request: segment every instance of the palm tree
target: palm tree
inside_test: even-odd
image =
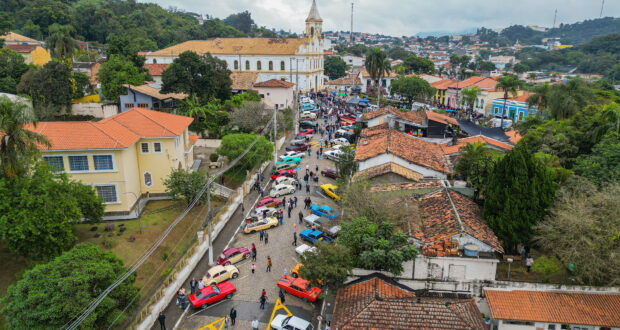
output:
[[[79,48],[78,43],[70,36],[75,34],[75,29],[70,25],[64,25],[54,24],[49,27],[50,36],[46,40],[46,47],[50,50],[51,54],[59,60],[63,64],[71,68],[72,68],[72,64],[73,56]]]
[[[478,86],[474,86],[470,88],[466,88],[461,91],[462,95],[461,102],[467,105],[469,110],[473,111],[473,107],[480,93],[480,90]]]
[[[0,169],[5,177],[10,177],[23,172],[27,167],[28,162],[32,159],[33,155],[38,151],[37,144],[47,146],[51,146],[45,137],[25,128],[24,125],[30,123],[36,125],[36,116],[32,108],[23,103],[17,102],[13,102],[6,97],[0,97]]]
[[[380,86],[379,82],[382,77],[387,73],[391,72],[389,61],[386,56],[385,52],[378,48],[374,47],[369,49],[366,55],[365,66],[366,70],[370,76],[378,93],[377,97],[377,105],[379,105],[380,93]]]
[[[594,96],[594,94],[591,89],[587,87],[585,81],[580,78],[574,78],[565,83],[553,85],[551,90],[548,107],[553,118],[560,120],[569,118],[570,117],[579,110],[587,105],[589,100]]]
[[[548,108],[549,104],[549,98],[551,97],[551,93],[552,89],[548,82],[536,85],[533,87],[534,94],[530,95],[527,100],[528,108],[530,108],[535,105],[538,107],[539,112],[540,112]]]
[[[497,88],[501,89],[505,92],[503,97],[504,101],[501,114],[501,119],[500,126],[503,130],[504,113],[505,113],[507,99],[509,98],[509,94],[515,97],[519,88],[523,86],[522,81],[518,80],[515,76],[511,75],[506,75],[499,78],[496,87]]]
[[[493,152],[483,143],[479,141],[472,143],[468,143],[460,149],[458,159],[457,157],[455,168],[456,173],[473,186],[474,190],[474,200],[479,202],[479,196],[484,190],[493,165]]]

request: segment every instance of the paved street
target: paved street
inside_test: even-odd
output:
[[[309,195],[304,188],[292,195],[286,195],[287,200],[294,196],[298,198],[297,207],[292,210],[290,219],[285,208],[283,225],[266,231],[269,235],[269,244],[261,243],[258,234],[245,234],[238,230],[244,217],[239,208],[214,242],[214,256],[217,257],[225,248],[242,246],[250,248],[253,242],[257,248],[256,274],[251,273],[251,257],[237,264],[241,275],[232,282],[238,290],[231,300],[224,301],[199,311],[188,307],[179,325],[179,329],[196,329],[227,315],[233,305],[237,309],[239,326],[247,322],[248,325],[256,316],[261,323],[267,323],[279,292],[276,283],[285,271],[289,272],[299,261],[292,244],[294,231],[298,234],[307,227],[298,224],[298,214],[301,209],[305,217],[310,212],[304,209],[303,200]],[[320,312],[321,303],[305,303],[300,299],[287,294],[285,304],[293,314],[316,324],[316,316]],[[333,161],[316,158],[316,147],[313,147],[311,156],[306,155],[299,166],[299,177],[303,179],[307,164],[313,173],[319,165],[319,171],[327,167],[334,168]],[[318,184],[311,181],[310,197],[313,203],[335,207],[335,203],[320,192],[319,185],[326,183],[335,183],[335,180],[320,176]],[[165,310],[167,327],[171,328],[178,322],[181,312],[174,299]],[[201,278],[208,269],[208,253],[194,270],[190,277]],[[257,192],[253,192],[243,201],[247,215],[259,197]],[[268,300],[265,310],[259,309],[259,299],[262,289],[266,289]],[[271,188],[270,169],[265,172],[265,197]],[[272,272],[266,272],[266,257],[270,255],[273,263]],[[314,135],[312,144],[316,146],[321,137]],[[155,324],[151,329],[159,329],[159,325]],[[185,287],[189,293],[189,280]],[[298,237],[298,245],[303,244]]]

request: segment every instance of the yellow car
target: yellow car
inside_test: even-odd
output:
[[[336,200],[336,201],[340,201],[340,197],[338,194],[338,186],[337,186],[330,184],[323,184],[325,185],[321,185],[320,187],[327,196]]]
[[[256,221],[248,223],[243,229],[244,233],[252,233],[257,232],[278,226],[279,222],[276,218],[272,217],[270,217],[263,219],[259,219]]]
[[[206,274],[203,278],[203,281],[207,287],[213,284],[217,284],[225,281],[230,279],[234,279],[239,276],[239,272],[238,268],[232,265],[221,266],[220,264],[209,269]]]

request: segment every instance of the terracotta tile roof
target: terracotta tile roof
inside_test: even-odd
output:
[[[144,64],[144,66],[149,72],[152,76],[162,76],[163,72],[164,71],[168,68],[170,64]]]
[[[439,90],[446,90],[450,84],[457,82],[455,80],[445,79],[443,80],[437,81],[430,84],[430,86]]]
[[[251,90],[254,84],[258,79],[258,73],[252,72],[232,72],[230,76],[232,81],[231,89],[236,90]]]
[[[402,111],[391,106],[387,106],[377,110],[365,113],[362,118],[362,120],[369,120],[386,114],[390,114],[403,120],[420,125],[423,125],[426,118],[426,114],[422,111]]]
[[[416,190],[423,189],[427,189],[438,188],[442,187],[440,180],[429,180],[427,181],[423,181],[407,183],[395,184],[379,185],[370,187],[370,192],[378,192],[399,191]]]
[[[534,93],[529,93],[527,92],[523,94],[514,98],[508,99],[509,101],[520,102],[527,103],[527,99]]]
[[[369,159],[385,153],[390,153],[399,157],[411,163],[416,164],[443,173],[449,174],[450,172],[447,162],[439,145],[421,140],[396,130],[390,129],[384,133],[361,139],[356,149],[355,161],[361,161]]]
[[[355,174],[352,179],[355,181],[359,178],[365,178],[369,179],[385,174],[390,173],[394,173],[399,175],[409,180],[413,181],[417,181],[423,178],[423,175],[395,163],[390,162],[383,164],[360,171]]]
[[[444,144],[440,145],[445,155],[449,155],[459,153],[460,149],[464,147],[468,143],[482,142],[482,143],[490,145],[503,150],[508,151],[512,150],[513,146],[509,144],[487,137],[485,136],[480,135],[460,139],[458,139],[458,143],[453,145]]]
[[[10,42],[22,42],[39,43],[39,41],[13,32],[9,32],[3,35],[0,35],[0,39],[4,39],[5,43]]]
[[[132,90],[151,97],[161,100],[173,98],[171,99],[184,100],[188,95],[184,93],[172,93],[164,94],[160,93],[160,89],[152,87],[147,84],[136,86],[127,84],[123,86]]]
[[[459,125],[456,119],[447,115],[427,110],[426,113],[428,120],[430,120],[443,123],[447,123],[458,126]]]
[[[370,74],[368,72],[365,68],[362,68],[360,71],[362,77],[365,78],[370,78]],[[396,73],[392,72],[391,71],[389,75],[384,75],[383,79],[384,78],[395,78],[399,76]]]
[[[504,133],[509,137],[509,142],[515,145],[519,142],[522,137],[520,133],[517,131],[509,131]]]
[[[199,135],[190,135],[192,134],[188,135],[189,139],[189,141],[190,145],[194,145],[200,137]]]
[[[497,85],[497,81],[493,79],[485,77],[478,76],[474,76],[467,79],[463,81],[457,81],[447,86],[450,88],[454,88],[461,89],[476,86],[482,89],[489,89],[493,88]]]
[[[5,45],[5,47],[19,53],[30,53],[40,46],[36,45],[13,44],[12,44],[7,44],[9,45]]]
[[[620,327],[620,294],[607,293],[563,292],[512,290],[513,291],[484,289],[492,317],[496,319],[506,320],[542,322],[585,325],[608,327]]]
[[[207,54],[205,53],[218,54],[263,55],[294,55],[307,40],[303,38],[216,38],[208,40],[193,40],[184,42],[167,48],[152,52],[149,56],[170,56],[175,57],[186,51],[192,51],[198,54]]]
[[[347,86],[358,85],[362,85],[362,84],[361,80],[357,77],[352,78],[346,77],[342,77],[337,79],[331,80],[326,82],[325,85],[343,85]]]
[[[360,134],[361,138],[373,136],[378,134],[382,134],[389,130],[389,124],[386,122],[381,124],[363,129]]]
[[[288,82],[276,79],[271,79],[263,82],[255,83],[254,83],[253,87],[272,88],[290,88],[294,86],[295,84],[291,82]]]
[[[450,240],[454,236],[461,233],[465,233],[488,245],[497,251],[503,253],[503,249],[493,231],[484,222],[480,208],[476,203],[460,194],[449,189],[443,188],[422,197],[418,200],[420,212],[420,220],[421,228],[414,236],[425,244],[430,245]]]
[[[97,149],[122,149],[130,146],[141,138],[150,137],[173,137],[181,135],[193,120],[192,118],[139,108],[135,108],[125,112],[109,117],[98,122],[91,122],[87,121],[81,122],[41,122],[35,127],[31,124],[27,124],[25,128],[43,135],[47,137],[51,144],[51,148],[39,147],[45,150],[74,150]]]
[[[361,279],[357,282],[339,290],[335,301],[331,327],[343,330],[366,329],[485,329],[484,322],[473,299],[451,298],[416,297],[415,293],[396,284],[389,283],[381,278],[374,277],[369,279]]]

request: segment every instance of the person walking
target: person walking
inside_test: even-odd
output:
[[[529,273],[534,260],[531,256],[527,258],[526,261],[527,272]]]
[[[293,235],[293,245],[296,246],[297,246],[297,237],[296,230]]]
[[[304,216],[302,211],[300,209],[300,212],[298,214],[299,220],[299,224],[302,224],[303,216]]]
[[[318,176],[319,172],[319,167],[317,163],[315,170],[316,168],[316,173]]]
[[[259,322],[256,317],[255,317],[251,324],[252,328],[252,330],[258,330],[259,328]]]
[[[259,231],[259,240],[262,241],[263,241],[264,235],[265,234],[263,230]]]
[[[282,204],[281,205],[282,207],[286,207],[286,197],[284,196],[282,200]]]
[[[252,261],[256,261],[256,256],[257,254],[256,249],[254,246],[251,251]]]
[[[290,205],[288,208],[288,217],[290,220],[292,208]]]
[[[254,274],[255,272],[255,265],[253,262],[251,265],[251,273]]]
[[[293,207],[295,207],[296,209],[297,203],[297,196],[294,196],[293,201]]]
[[[268,244],[268,233],[265,232],[264,237],[264,243],[267,244]]]
[[[186,305],[185,298],[185,288],[181,288],[179,291],[179,299],[181,304],[180,308],[183,310],[185,310]]]
[[[282,288],[279,292],[279,296],[281,303],[285,303],[285,298]]]
[[[268,256],[267,259],[267,265],[266,272],[270,272],[271,271],[272,263],[270,256]]]
[[[235,321],[237,316],[237,312],[233,305],[230,311],[229,315],[231,320],[231,325],[233,326],[235,325]]]
[[[203,279],[200,279],[200,281],[198,281],[198,290],[202,290],[205,286],[205,281],[204,283]]]
[[[308,195],[310,192],[310,186],[308,185],[306,185],[306,191]]]
[[[195,292],[198,285],[198,281],[195,280],[195,278],[191,278],[193,279],[190,282],[190,287],[191,293],[189,294],[193,294]]]
[[[260,309],[265,309],[265,304],[267,300],[267,296],[265,295],[261,295],[260,299],[259,297],[260,305]]]
[[[159,317],[158,315],[158,319],[160,326],[160,330],[166,330],[165,321],[166,316],[162,313],[164,312],[160,312]]]

